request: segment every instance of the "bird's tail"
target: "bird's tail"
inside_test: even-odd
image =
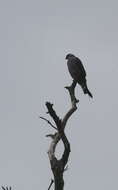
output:
[[[82,87],[84,94],[88,94],[92,99],[93,97],[93,96],[91,92],[89,90],[86,84],[85,84],[83,85],[82,86]]]

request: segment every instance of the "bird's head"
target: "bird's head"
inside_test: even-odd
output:
[[[70,59],[68,58],[76,57],[74,55],[69,53],[69,54],[66,55],[65,59]]]

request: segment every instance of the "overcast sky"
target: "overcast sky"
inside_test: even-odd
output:
[[[80,102],[77,110],[67,124],[66,133],[71,143],[71,152],[69,162],[69,170],[64,174],[65,184],[65,190],[79,189],[84,190],[118,190],[118,128],[117,124],[118,118],[118,57],[118,2],[115,0],[85,0],[68,1],[66,0],[9,0],[1,0],[0,3],[0,154],[0,185],[11,185],[14,190],[29,190],[38,189],[43,190],[47,189],[51,178],[53,177],[51,171],[47,153],[51,139],[46,139],[45,135],[53,131],[46,123],[38,118],[39,115],[49,118],[46,114],[45,101],[52,101],[59,116],[62,118],[70,107],[70,100],[68,94],[63,86],[69,85],[72,80],[68,72],[65,57],[67,53],[73,53],[82,60],[87,72],[87,76],[88,86],[94,97],[93,101],[86,95],[84,95],[80,87],[76,86],[76,95]]]

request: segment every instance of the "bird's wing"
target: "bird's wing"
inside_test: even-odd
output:
[[[86,72],[82,63],[80,59],[76,57],[77,58],[73,60],[74,64],[76,64],[76,68],[78,69],[79,73],[81,73],[81,74],[84,78],[86,76]]]

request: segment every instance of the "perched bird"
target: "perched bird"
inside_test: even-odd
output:
[[[67,54],[66,56],[68,69],[71,76],[74,80],[76,82],[82,87],[84,94],[88,94],[92,99],[93,97],[93,96],[89,90],[87,86],[86,76],[86,72],[80,59],[72,54]]]

